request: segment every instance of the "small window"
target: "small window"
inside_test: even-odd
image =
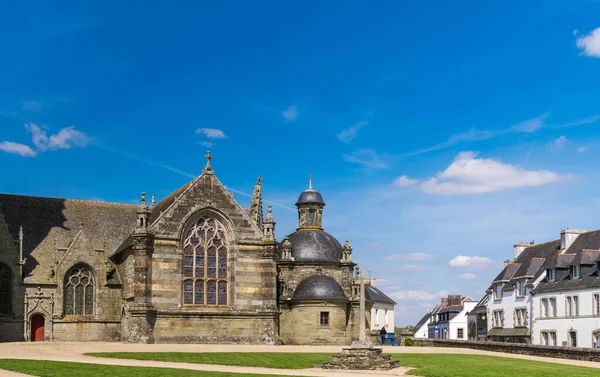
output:
[[[569,334],[569,346],[572,347],[577,347],[577,333],[574,331],[570,331]]]
[[[549,332],[542,332],[542,344],[545,345],[549,345]]]
[[[502,287],[502,286],[503,285],[500,284],[496,285],[494,293],[494,299],[497,300],[501,300],[503,296]]]
[[[315,210],[312,210],[312,209],[308,211],[308,225],[311,226],[315,226],[316,221],[315,220]]]
[[[516,285],[517,289],[517,296],[522,297],[526,295],[526,288],[525,281],[518,281]]]
[[[570,267],[571,273],[571,278],[574,279],[578,279],[581,277],[580,272],[580,265],[573,265]]]
[[[572,301],[572,297],[568,296],[567,298],[566,296],[566,312],[567,316],[572,316],[573,314],[573,308]]]
[[[557,315],[557,311],[556,298],[551,298],[549,299],[551,310],[551,315],[552,317],[556,317]]]
[[[328,326],[329,324],[329,312],[321,312],[320,315],[320,325],[323,326]]]
[[[542,317],[549,317],[549,300],[547,299],[542,299]]]
[[[551,344],[549,345],[556,346],[557,344],[557,336],[556,332],[550,332],[551,342]]]
[[[389,325],[389,319],[388,310],[385,310],[384,313],[384,325],[387,326]]]
[[[595,315],[597,316],[600,315],[600,294],[594,294],[593,296],[594,314]]]
[[[464,333],[463,328],[458,328],[457,331],[457,338],[459,339],[463,339],[464,335]]]
[[[556,270],[554,269],[547,269],[546,274],[547,272],[547,277],[549,282],[555,282],[556,280]]]
[[[374,319],[374,323],[377,328],[379,325],[379,309],[375,309]]]

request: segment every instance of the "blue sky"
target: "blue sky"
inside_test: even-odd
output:
[[[293,205],[312,169],[315,186],[328,202],[324,214],[325,228],[340,240],[351,239],[356,260],[380,280],[378,285],[398,301],[397,323],[412,324],[445,293],[461,293],[479,299],[505,259],[512,257],[512,245],[519,241],[545,241],[557,238],[562,228],[599,229],[598,161],[600,154],[600,1],[557,1],[499,2],[388,1],[368,8],[364,2],[233,2],[164,4],[149,2],[90,2],[63,4],[56,2],[19,2],[4,6],[0,21],[0,89],[0,140],[1,192],[134,203],[141,191],[155,193],[160,200],[202,171],[205,151],[210,148],[218,177],[245,207],[257,176],[262,173],[266,203],[273,203],[279,238],[295,230],[296,216]]]

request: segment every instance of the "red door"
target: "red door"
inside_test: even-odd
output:
[[[44,341],[44,333],[45,335],[44,328],[45,318],[41,315],[35,315],[31,317],[31,341]]]

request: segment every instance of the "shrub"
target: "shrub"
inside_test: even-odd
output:
[[[414,341],[413,339],[409,337],[410,338],[405,338],[404,343],[405,346],[414,346]]]

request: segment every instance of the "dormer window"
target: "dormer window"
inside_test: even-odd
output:
[[[503,295],[502,286],[502,284],[499,284],[495,286],[494,295],[494,300],[501,300]]]
[[[574,279],[579,279],[581,278],[580,265],[571,265],[570,268],[571,278]]]
[[[516,285],[517,295],[518,297],[522,297],[526,295],[526,285],[524,280],[522,281],[517,281]]]
[[[556,280],[556,270],[554,269],[547,269],[546,271],[547,277],[549,282],[555,282]]]

